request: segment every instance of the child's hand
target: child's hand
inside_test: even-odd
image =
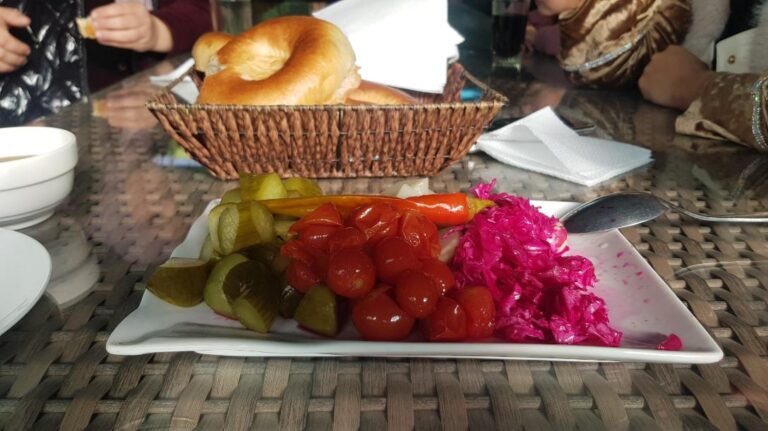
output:
[[[95,31],[97,41],[104,45],[133,50],[139,52],[151,51],[158,52],[169,52],[172,47],[172,37],[168,28],[163,22],[151,14],[142,4],[134,3],[114,3],[94,9],[90,15],[91,21]]]
[[[653,55],[650,62],[645,68],[638,82],[638,86],[645,99],[660,105],[684,110],[688,108],[691,103],[700,96],[704,88],[714,75],[703,62],[681,46],[671,45],[663,51]]]
[[[19,11],[15,9],[6,7],[0,7],[0,73],[6,73],[11,72],[24,65],[27,61],[27,57],[31,52],[28,46],[12,36],[9,31],[9,27],[27,27],[30,23],[30,19]]]

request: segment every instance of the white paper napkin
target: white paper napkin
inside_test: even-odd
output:
[[[171,82],[184,74],[188,69],[194,65],[194,59],[190,58],[184,62],[168,74],[160,75],[150,76],[150,82],[153,84],[162,86],[167,85]],[[184,80],[189,80],[191,83],[191,79],[188,77]]]
[[[174,94],[184,101],[191,104],[195,102],[199,93],[198,89],[190,77],[187,77],[175,85],[171,90]],[[194,59],[190,58],[184,62],[168,74],[160,75],[150,76],[150,82],[155,85],[160,86],[166,86],[189,70],[194,64]]]
[[[652,162],[651,152],[647,149],[632,145],[609,140],[581,136],[564,124],[551,108],[547,107],[497,130],[481,135],[474,149],[482,151],[497,160],[506,164],[552,176],[583,185],[591,186],[646,164]]]
[[[315,17],[332,22],[345,33],[353,47],[362,78],[366,80],[405,89],[435,93],[441,93],[445,84],[448,60],[458,58],[457,46],[465,39],[448,24],[447,0],[343,0],[315,13]]]

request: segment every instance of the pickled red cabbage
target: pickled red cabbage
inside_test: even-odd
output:
[[[567,233],[557,218],[544,215],[526,199],[504,193],[492,194],[494,182],[475,187],[471,190],[477,198],[493,200],[497,205],[480,212],[464,228],[451,264],[458,286],[484,285],[488,287],[496,303],[496,334],[506,340],[516,342],[546,342],[562,344],[581,344],[618,346],[623,334],[610,326],[605,302],[590,291],[596,280],[594,268],[589,260],[581,256],[566,255],[567,249],[564,245]]]

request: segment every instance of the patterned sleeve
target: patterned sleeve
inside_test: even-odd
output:
[[[634,85],[653,54],[661,51],[670,45],[682,43],[690,23],[692,14],[688,0],[626,0],[616,1],[584,0],[577,10],[560,17],[561,47],[559,58],[562,67],[568,72],[576,83],[604,87],[622,87]]]
[[[704,90],[700,98],[693,102],[688,109],[676,120],[676,130],[680,133],[716,139],[724,139],[750,146],[768,153],[768,71],[761,75],[753,74],[741,74],[717,73]]]

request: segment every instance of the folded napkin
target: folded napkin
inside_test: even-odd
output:
[[[171,90],[175,95],[185,102],[191,104],[195,102],[199,94],[199,90],[190,77],[186,77],[174,86]],[[150,76],[150,82],[155,85],[160,86],[166,86],[187,72],[194,64],[194,59],[190,58],[184,62],[168,74],[160,75]]]
[[[153,84],[162,86],[167,85],[184,74],[190,68],[194,65],[194,59],[190,58],[184,62],[168,74],[160,75],[150,76],[150,82]],[[189,80],[191,83],[191,79],[188,77],[184,79]]]
[[[480,136],[473,150],[480,150],[497,160],[506,164],[552,176],[583,185],[591,186],[609,179],[623,173],[652,162],[651,152],[647,149],[615,141],[581,136],[564,124],[551,108],[547,107],[504,127]]]
[[[353,47],[362,78],[366,80],[396,87],[424,92],[441,93],[446,82],[447,61],[458,58],[458,45],[465,39],[448,24],[447,0],[342,0],[315,13],[315,17],[334,23],[345,33]]]

